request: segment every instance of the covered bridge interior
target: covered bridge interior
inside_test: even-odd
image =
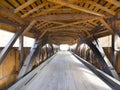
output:
[[[15,33],[14,35],[5,47],[1,48],[0,57],[0,89],[2,90],[10,88],[18,85],[16,83],[22,80],[26,77],[30,76],[30,73],[40,66],[48,61],[48,59],[52,57],[57,53],[61,55],[60,48],[60,44],[69,44],[69,52],[73,54],[78,59],[79,57],[85,61],[89,62],[89,64],[94,66],[101,71],[96,73],[98,74],[101,72],[106,75],[100,74],[101,78],[105,78],[105,81],[112,82],[113,86],[119,90],[120,84],[119,80],[120,74],[120,51],[116,49],[117,45],[116,44],[117,38],[120,37],[120,0],[0,0],[0,29]],[[103,48],[98,39],[103,37],[111,35],[111,46]],[[35,39],[33,47],[27,48],[23,46],[24,36],[27,36]],[[18,49],[12,48],[17,39],[19,39],[19,45]],[[9,90],[31,90],[26,88],[18,89],[13,88]],[[71,55],[67,53],[63,51],[62,53],[65,53],[65,55]],[[93,89],[84,89],[87,90],[95,90]],[[49,89],[50,90],[57,90],[57,89]],[[80,88],[79,88],[75,90],[80,90]],[[59,90],[64,90],[62,89],[58,89]],[[69,89],[72,90],[74,89]]]

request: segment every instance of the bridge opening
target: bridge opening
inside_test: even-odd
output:
[[[70,46],[67,44],[61,44],[60,46],[60,50],[65,51],[69,50]]]

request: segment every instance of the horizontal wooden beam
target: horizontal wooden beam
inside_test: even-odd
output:
[[[18,16],[15,14],[11,12],[6,8],[4,6],[0,5],[0,14],[1,16],[6,18],[9,19],[10,19],[20,24],[25,24],[24,20],[23,20]]]
[[[41,15],[45,15],[51,12],[55,9],[62,7],[61,5],[56,5],[54,6],[53,6],[50,8],[40,12],[41,13],[39,13],[32,15],[32,17],[36,17]]]
[[[21,25],[15,22],[9,20],[5,18],[1,18],[0,21],[0,23],[11,25],[11,26],[20,27]],[[7,27],[7,26],[6,25],[6,27]]]
[[[52,21],[42,20],[49,23],[58,24],[62,25],[60,24],[66,24],[63,22],[56,21]]]
[[[64,38],[60,36],[54,37],[54,36],[49,38],[51,38],[51,41],[61,42],[66,41],[66,43],[70,41],[71,42],[75,42],[73,41],[77,40],[77,38],[69,36],[68,37],[64,37]],[[63,34],[63,36],[64,36],[64,35]]]
[[[64,1],[62,0],[47,0],[54,3],[59,4],[63,6],[65,6],[78,10],[88,13],[102,17],[106,17],[104,15],[90,10],[88,10],[84,8],[71,3],[65,0]]]
[[[61,41],[64,40],[65,37],[69,37],[76,38],[76,39],[80,37],[79,36],[75,34],[76,35],[72,34],[74,35],[70,34],[70,35],[65,34],[59,35],[61,34],[57,34],[53,35],[50,35],[50,37],[61,37],[62,38]],[[56,40],[58,41],[57,38]]]
[[[51,38],[51,42],[58,45],[63,44],[67,44],[71,45],[77,43],[77,39],[73,37],[64,37],[64,39],[58,36],[59,37],[53,37]]]
[[[108,31],[110,30],[105,30],[100,32],[93,34],[95,35],[91,34],[92,35],[86,38],[93,39],[93,35],[95,38],[98,38],[110,35],[112,34]]]
[[[92,30],[84,26],[80,25],[72,25],[74,26],[65,27],[53,29],[48,30],[51,31],[60,31],[58,30],[62,31],[60,30],[68,31],[72,31],[75,30],[73,31],[80,30],[84,30],[82,29],[87,30],[89,30],[87,31]]]
[[[58,31],[60,32],[49,32],[49,35],[54,35],[52,36],[56,35],[67,35],[68,33],[68,36],[71,35],[78,35],[79,36],[80,31],[78,32],[67,32],[69,31],[64,32]],[[66,36],[66,37],[67,37],[67,36]]]
[[[70,31],[79,32],[77,31],[82,32],[84,32],[88,35],[86,36],[90,36],[90,34],[87,30],[83,29],[75,29],[73,30],[69,30]],[[54,29],[52,30],[46,30],[49,31],[55,31]],[[62,30],[63,32],[67,31],[67,30],[63,30],[65,31]],[[57,31],[61,31],[61,30],[55,30]]]
[[[13,26],[2,22],[2,24],[0,21],[0,29],[1,29],[11,32],[15,32],[16,31],[18,27]]]
[[[90,19],[78,21],[66,24],[54,27],[52,29],[60,28],[70,26],[79,24],[90,21],[96,20],[96,18],[92,19]]]
[[[78,14],[62,14],[50,15],[46,15],[37,17],[30,19],[33,20],[34,19],[39,21],[40,20],[53,21],[65,21],[63,20],[74,21],[84,19],[90,19],[97,18],[101,18],[101,17],[90,14],[82,13]],[[59,18],[58,19],[58,17],[59,17]],[[74,19],[73,20],[73,18],[74,18]]]

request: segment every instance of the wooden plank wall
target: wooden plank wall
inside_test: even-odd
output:
[[[120,51],[118,51],[118,62],[117,66],[118,66],[117,70],[120,77]]]
[[[110,47],[105,47],[103,48],[104,50],[106,55],[112,64],[112,48]],[[117,57],[116,55],[117,61],[117,66],[116,64],[115,68],[120,77],[120,51],[117,51]]]
[[[88,62],[89,62],[98,68],[101,69],[101,66],[98,60],[92,51],[90,55],[90,50],[89,49],[86,50],[83,47],[81,51],[82,53],[80,54],[80,50],[78,54],[81,57],[85,59],[87,59]],[[110,61],[112,63],[112,48],[111,47],[104,47],[103,49],[104,49],[104,51],[107,57]],[[117,58],[117,65],[115,66],[115,69],[117,70],[117,72],[119,75],[120,76],[120,51],[117,51],[117,57],[116,58]],[[84,53],[86,53],[86,55],[83,55]],[[85,51],[84,50],[85,50]]]
[[[0,90],[4,90],[8,87],[15,82],[18,72],[18,68],[19,66],[18,62],[19,58],[19,52],[17,48],[12,48],[10,52],[9,52],[7,56],[3,62],[0,66]],[[25,56],[26,56],[28,52],[29,54],[29,50],[27,47],[25,50]],[[3,48],[0,48],[0,52],[2,49]]]

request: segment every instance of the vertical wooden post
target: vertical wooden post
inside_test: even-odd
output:
[[[46,60],[49,56],[49,51],[47,45],[46,45],[45,49],[46,55]]]
[[[113,35],[112,36],[112,63],[115,68],[117,68],[117,54],[116,47],[117,49],[116,45],[116,42],[117,38],[118,38],[116,34],[115,34]]]
[[[41,45],[39,45],[39,50],[38,55],[39,61],[41,58]],[[40,62],[41,64],[41,61]]]
[[[117,80],[119,80],[119,77],[113,66],[112,65],[106,56],[102,48],[99,44],[98,42],[95,42],[94,43],[90,41],[89,39],[85,38],[83,40],[84,43],[86,43],[90,47],[98,59],[102,66],[103,71],[105,72],[111,76],[117,79]],[[95,43],[95,44],[94,44]]]
[[[30,52],[25,61],[19,73],[18,78],[20,78],[30,71],[32,68],[33,60],[37,54],[38,48],[38,44],[35,43],[33,47],[31,48]]]
[[[50,50],[50,56],[54,54],[54,49],[52,43],[50,42],[49,44],[51,49]]]
[[[20,35],[19,38],[19,71],[21,68],[23,63],[24,55],[24,48],[23,43],[24,45],[23,41],[24,43],[24,39],[23,35]]]

